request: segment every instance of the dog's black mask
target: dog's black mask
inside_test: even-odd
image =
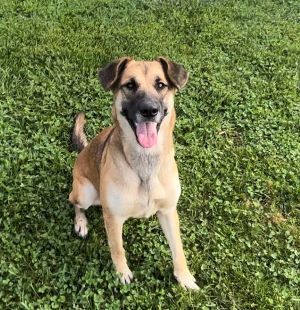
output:
[[[122,103],[122,109],[121,113],[127,120],[136,136],[137,140],[141,145],[138,135],[139,129],[144,123],[149,125],[155,123],[157,134],[163,119],[167,113],[167,109],[163,103],[160,99],[147,96],[144,92],[140,92],[133,95],[128,96]]]

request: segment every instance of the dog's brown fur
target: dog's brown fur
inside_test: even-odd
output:
[[[175,121],[174,97],[176,90],[184,86],[188,78],[187,73],[182,66],[163,58],[150,62],[136,61],[126,57],[110,64],[100,71],[99,77],[104,88],[114,92],[114,103],[112,112],[114,121],[113,127],[106,128],[88,144],[83,131],[83,126],[85,122],[83,114],[78,115],[75,124],[73,134],[73,140],[78,149],[84,148],[79,154],[73,170],[73,188],[68,200],[75,206],[75,229],[78,234],[83,237],[87,235],[87,221],[83,210],[94,204],[100,204],[103,209],[104,220],[113,263],[123,283],[129,283],[133,276],[127,265],[122,239],[122,225],[130,217],[148,217],[156,213],[171,248],[174,266],[174,275],[183,287],[193,289],[198,289],[194,278],[188,269],[180,237],[179,222],[176,206],[180,195],[180,185],[176,163],[174,159],[173,132]],[[163,120],[157,138],[157,143],[152,147],[147,149],[138,144],[134,132],[125,118],[122,114],[122,100],[130,95],[130,91],[124,87],[133,78],[138,85],[139,90],[151,97],[161,100],[167,108],[168,113]],[[153,86],[157,78],[169,86],[160,92]]]

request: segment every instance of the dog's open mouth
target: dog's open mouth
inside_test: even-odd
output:
[[[136,122],[131,119],[128,115],[128,112],[125,108],[121,113],[127,120],[136,136],[136,139],[140,146],[144,148],[150,148],[156,145],[157,141],[158,131],[159,131],[162,120],[160,120],[160,122],[147,121],[141,122]]]
[[[135,131],[138,143],[143,147],[146,148],[150,148],[156,144],[157,142],[157,136],[158,130],[157,125],[159,125],[155,122],[143,122],[139,123],[135,123]]]

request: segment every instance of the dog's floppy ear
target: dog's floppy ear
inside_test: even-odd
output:
[[[164,57],[158,57],[158,60],[161,64],[165,73],[166,77],[169,81],[175,88],[180,89],[185,86],[188,80],[188,73],[181,64],[179,64],[175,63]]]
[[[103,68],[100,68],[99,73],[98,75],[101,83],[105,90],[113,90],[115,87],[119,79],[127,64],[127,63],[132,59],[128,57],[125,57],[118,59],[107,65]]]

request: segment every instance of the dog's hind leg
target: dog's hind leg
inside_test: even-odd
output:
[[[88,228],[87,226],[88,222],[84,210],[88,209],[92,205],[99,204],[99,197],[98,193],[92,183],[87,179],[83,177],[79,179],[74,179],[73,184],[73,189],[69,196],[69,201],[74,205],[75,209],[75,215],[74,224],[75,232],[81,237],[86,237],[88,232]]]

